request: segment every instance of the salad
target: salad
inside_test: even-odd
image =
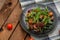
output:
[[[26,12],[26,15],[25,19],[26,23],[28,26],[28,28],[27,29],[31,31],[32,29],[34,32],[38,32],[43,33],[52,29],[54,20],[54,16],[52,11],[49,11],[47,7],[43,9],[39,8],[41,7],[36,7],[38,8],[31,9]]]

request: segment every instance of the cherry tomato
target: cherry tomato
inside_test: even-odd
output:
[[[49,12],[49,16],[53,16],[53,12]]]
[[[32,23],[33,21],[33,19],[29,19],[29,23]]]
[[[12,30],[13,25],[11,24],[7,24],[7,28],[8,30]]]
[[[35,39],[31,37],[30,40],[34,40]]]

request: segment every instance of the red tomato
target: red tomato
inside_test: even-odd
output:
[[[12,30],[13,25],[11,24],[7,24],[7,28],[8,30]]]
[[[35,39],[31,37],[30,40],[34,40]]]
[[[50,11],[49,14],[49,16],[53,16],[53,12]]]

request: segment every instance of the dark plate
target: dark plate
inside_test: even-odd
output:
[[[57,18],[56,14],[53,9],[45,5],[39,4],[31,4],[33,5],[28,5],[23,11],[20,17],[21,18],[20,23],[23,29],[28,33],[33,36],[40,37],[44,37],[48,35],[50,33],[52,33],[56,26],[57,22]],[[54,14],[54,21],[52,29],[51,29],[48,31],[42,34],[41,33],[37,33],[33,31],[28,30],[27,27],[28,27],[25,21],[25,17],[26,13],[29,9],[36,8],[37,7],[41,7],[43,10],[46,6],[48,9],[48,10],[52,11]]]

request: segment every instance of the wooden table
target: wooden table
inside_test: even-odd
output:
[[[20,16],[22,12],[21,5],[19,4],[19,0],[6,0],[1,10],[0,11],[0,28],[4,28],[2,29],[4,30],[0,31],[0,40],[24,40],[24,38],[26,34],[26,32],[22,29],[20,24],[19,23]],[[13,29],[12,30],[8,30],[6,25],[9,24],[10,22],[13,26]],[[27,40],[29,39],[28,37]]]

